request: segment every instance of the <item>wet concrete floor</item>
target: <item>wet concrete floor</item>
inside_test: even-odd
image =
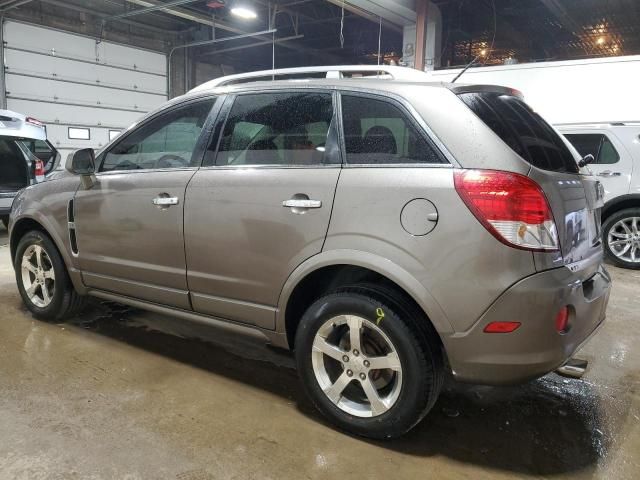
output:
[[[290,355],[267,348],[259,339],[97,301],[77,318],[65,324],[48,324],[33,319],[19,300],[7,247],[0,247],[0,479],[164,479],[191,480],[214,479],[424,479],[486,479],[519,478],[640,479],[640,272],[610,268],[615,281],[606,324],[580,354],[591,362],[584,380],[567,380],[552,374],[523,386],[498,388],[462,385],[450,381],[433,411],[416,429],[402,439],[390,442],[373,442],[341,434],[325,423],[302,394]],[[6,232],[1,231],[0,244],[6,243]]]

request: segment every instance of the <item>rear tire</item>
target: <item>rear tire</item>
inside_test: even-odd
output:
[[[603,224],[603,240],[605,255],[608,261],[619,267],[631,269],[640,269],[640,208],[629,208],[617,212],[608,217]]]
[[[416,323],[424,319],[410,316],[395,302],[364,287],[355,286],[331,293],[319,299],[308,308],[299,324],[295,341],[295,353],[298,369],[305,391],[319,411],[341,429],[354,434],[375,439],[389,439],[402,435],[418,424],[433,406],[439,394],[444,378],[441,351],[434,338],[426,338],[425,331]],[[352,331],[358,332],[356,338],[352,337]]]
[[[80,296],[75,290],[68,275],[64,262],[53,241],[43,232],[35,230],[27,233],[22,237],[16,249],[14,264],[18,289],[24,303],[34,316],[40,319],[50,321],[58,321],[71,317],[81,309],[84,303],[84,297]]]

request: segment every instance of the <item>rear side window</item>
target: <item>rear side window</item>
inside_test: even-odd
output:
[[[578,173],[578,164],[560,136],[553,128],[524,102],[516,97],[493,92],[474,92],[459,94],[460,99],[508,145],[517,153],[532,165],[540,169],[557,172]]]
[[[380,164],[445,163],[442,158],[420,133],[404,112],[394,104],[387,101],[358,96],[342,95],[342,111],[347,164]]]
[[[332,95],[328,93],[304,92],[289,92],[239,95],[235,100],[225,124],[215,163],[222,166],[243,165],[288,165],[311,166],[325,163],[325,147],[333,115]],[[216,145],[211,145],[209,151],[213,150]]]
[[[620,158],[617,151],[609,139],[606,135],[593,133],[594,134],[565,134],[565,137],[569,140],[582,156],[593,155],[596,164],[613,164],[618,162]]]

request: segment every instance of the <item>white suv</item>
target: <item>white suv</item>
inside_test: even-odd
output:
[[[602,183],[605,190],[605,205],[602,211],[602,231],[606,254],[613,264],[627,268],[640,269],[640,123],[609,123],[605,124],[564,124],[557,127],[583,156],[590,154],[594,156],[594,161],[588,166]]]

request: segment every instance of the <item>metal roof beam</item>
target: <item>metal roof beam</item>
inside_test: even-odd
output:
[[[218,28],[239,34],[246,34],[247,32],[223,23],[218,20],[214,22],[213,19],[205,15],[178,8],[170,8],[165,10],[166,13],[202,24]],[[282,47],[306,53],[311,53],[323,57],[328,60],[340,62],[343,59],[334,55],[327,54],[319,50],[302,46],[294,45],[288,42],[280,43]],[[145,7],[163,5],[156,0],[125,0],[132,3]],[[270,37],[255,37],[260,40],[268,40]]]
[[[40,0],[40,2],[75,11],[95,16],[99,19],[107,15],[103,12],[101,12],[88,8],[73,4],[70,4],[62,0]],[[167,35],[174,35],[182,32],[182,30],[175,30],[167,29],[143,23],[128,19],[116,19],[117,22],[145,29],[154,32]]]
[[[141,14],[148,13],[161,10],[165,10],[172,7],[183,5],[191,3],[194,3],[199,0],[175,0],[173,1],[167,2],[160,5],[151,6],[144,8],[133,10],[119,14],[110,16],[103,19],[103,21],[107,21],[129,17]]]
[[[219,20],[214,20],[209,16],[177,7],[167,8],[165,4],[164,12],[173,16],[208,26],[218,28],[237,34],[243,34],[248,32],[227,24]],[[163,7],[163,3],[156,0],[125,0],[128,2],[144,7]]]

